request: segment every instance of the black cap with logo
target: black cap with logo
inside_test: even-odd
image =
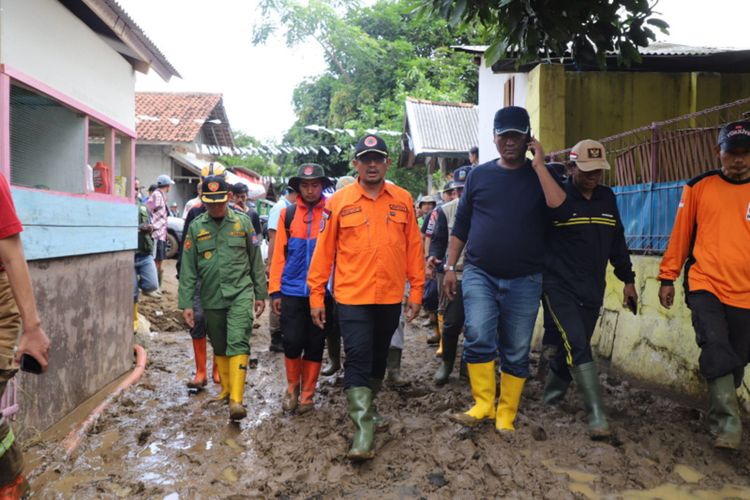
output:
[[[509,132],[515,132],[529,135],[531,134],[529,114],[525,108],[514,106],[507,106],[497,111],[494,118],[494,130],[495,134],[500,135]]]
[[[228,200],[229,185],[223,175],[216,175],[205,177],[202,184],[202,188],[201,201],[205,203],[222,203]]]
[[[750,121],[738,121],[727,124],[723,127],[719,134],[718,143],[722,151],[729,151],[740,148],[750,148]]]
[[[388,149],[384,140],[380,136],[369,134],[360,139],[355,148],[355,159],[367,153],[372,152],[380,154],[388,158]]]

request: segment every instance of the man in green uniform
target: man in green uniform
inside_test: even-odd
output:
[[[227,209],[229,185],[222,176],[208,176],[203,182],[201,201],[206,205],[207,211],[193,220],[184,241],[180,278],[178,307],[183,310],[183,318],[192,329],[194,322],[193,297],[196,280],[201,279],[200,299],[204,310],[207,332],[214,351],[219,369],[222,390],[217,399],[229,401],[230,420],[240,420],[247,415],[242,403],[250,346],[249,342],[254,317],[259,317],[264,310],[267,296],[267,282],[258,237],[248,216]]]

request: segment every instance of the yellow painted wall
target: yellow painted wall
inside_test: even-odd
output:
[[[611,366],[620,372],[634,378],[675,392],[702,397],[706,395],[707,387],[698,370],[698,358],[700,351],[696,343],[689,310],[685,304],[681,278],[676,284],[675,305],[669,310],[662,308],[658,301],[658,270],[661,257],[643,256],[631,256],[636,274],[636,285],[639,295],[639,312],[637,316],[622,307],[622,283],[614,276],[613,269],[609,265],[603,311],[592,340],[597,357],[610,360]],[[745,408],[750,412],[750,371],[746,373],[739,395]],[[541,312],[537,322],[534,344],[538,346],[541,340],[542,324]]]
[[[644,73],[622,72],[565,72],[566,90],[566,114],[565,131],[567,148],[585,138],[602,138],[646,125],[658,121],[686,114],[691,112],[691,82],[689,73]]]
[[[565,149],[566,112],[565,87],[565,73],[562,65],[552,64],[539,64],[529,74],[526,96],[526,108],[530,115],[532,132],[544,147],[547,152]]]
[[[746,97],[750,97],[750,74],[742,74],[730,75],[722,75],[721,88],[721,102],[724,103],[731,102]]]
[[[526,105],[531,117],[533,129],[547,151],[562,150],[585,138],[602,138],[651,124],[750,96],[750,74],[618,72],[565,72],[560,64],[540,64],[530,72],[527,87]]]

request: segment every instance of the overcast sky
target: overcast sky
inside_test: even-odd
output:
[[[122,6],[184,77],[165,83],[153,72],[148,76],[138,75],[137,90],[223,92],[225,105],[232,127],[264,140],[279,140],[295,119],[291,104],[292,90],[304,78],[321,73],[325,68],[322,51],[314,41],[291,49],[287,48],[282,40],[276,39],[263,46],[254,47],[251,42],[252,28],[258,15],[255,0],[118,0]],[[750,38],[747,27],[750,20],[750,0],[660,0],[657,9],[671,26],[671,36],[659,38],[687,45],[742,48],[750,50]]]

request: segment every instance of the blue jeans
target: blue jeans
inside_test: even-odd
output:
[[[467,363],[483,363],[495,360],[499,354],[502,371],[521,378],[527,378],[529,374],[529,350],[542,292],[542,273],[510,279],[499,279],[490,275],[478,267],[466,263],[464,268],[462,285],[465,313],[465,333],[464,358]]]
[[[158,289],[159,287],[157,272],[155,265],[154,259],[152,255],[136,253],[134,261],[135,276],[134,289],[134,299],[137,300],[139,292],[139,288],[146,292],[150,292]]]

